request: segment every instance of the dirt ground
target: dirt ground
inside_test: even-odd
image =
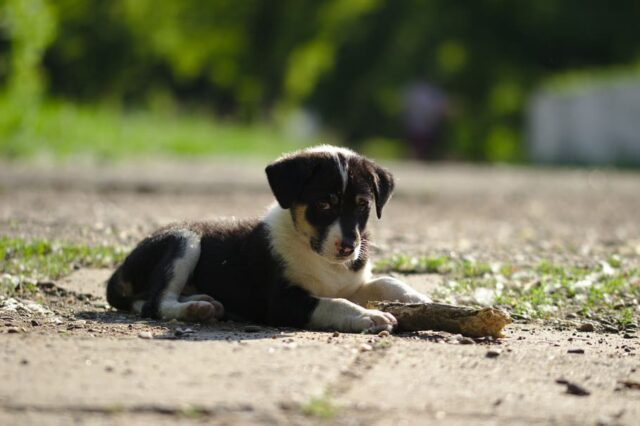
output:
[[[632,335],[594,333],[537,323],[517,323],[507,327],[505,339],[468,339],[442,332],[405,333],[387,337],[298,331],[232,323],[205,325],[141,320],[109,309],[102,295],[108,270],[82,269],[44,288],[44,304],[5,298],[0,307],[0,424],[314,424],[591,424],[595,425],[638,424],[640,412],[640,339]],[[525,264],[545,259],[561,262],[592,263],[617,253],[636,260],[640,254],[640,173],[597,170],[498,168],[446,165],[428,166],[388,164],[397,177],[398,191],[373,229],[376,236],[375,256],[387,256],[396,252],[470,257],[488,262],[507,261]],[[156,226],[175,220],[259,215],[271,201],[260,162],[219,161],[191,164],[145,163],[110,166],[81,164],[65,166],[0,164],[0,235],[47,238],[90,243],[131,244]],[[440,275],[405,276],[416,288],[431,294],[442,282]]]

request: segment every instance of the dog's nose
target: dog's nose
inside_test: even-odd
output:
[[[340,242],[339,249],[339,254],[342,256],[347,256],[353,253],[353,252],[355,248],[355,243],[352,241],[348,241],[342,240],[344,241]]]

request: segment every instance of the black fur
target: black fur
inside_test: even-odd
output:
[[[302,327],[307,323],[315,304],[309,293],[297,287],[295,292],[289,289],[293,284],[286,281],[283,277],[283,261],[275,257],[269,248],[269,236],[264,224],[256,221],[248,221],[233,224],[213,223],[202,223],[192,224],[191,228],[201,236],[201,257],[193,273],[190,283],[197,291],[210,295],[223,304],[227,317],[254,322]],[[289,306],[282,306],[281,298],[290,299],[294,303]],[[279,311],[286,309],[286,315]]]
[[[302,192],[308,180],[312,175],[319,160],[318,156],[308,155],[296,155],[298,156],[287,157],[271,164],[267,166],[265,170],[269,184],[276,199],[282,208],[286,209],[290,208],[292,204],[299,196]]]
[[[142,313],[143,317],[158,318],[158,302],[162,291],[171,278],[173,273],[171,269],[172,260],[181,256],[184,249],[184,242],[181,237],[171,232],[174,226],[162,229],[140,242],[136,248],[131,252],[110,279],[107,288],[107,299],[110,304],[118,309],[125,310],[131,309],[131,303],[136,300],[144,300],[145,304]],[[128,284],[131,288],[124,288]]]

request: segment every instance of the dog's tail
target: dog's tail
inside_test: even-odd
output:
[[[116,309],[126,311],[130,310],[134,300],[131,285],[123,280],[123,271],[124,263],[117,268],[108,281],[106,295],[108,303]]]

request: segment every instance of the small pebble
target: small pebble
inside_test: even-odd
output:
[[[489,350],[485,355],[486,358],[496,358],[500,356],[501,355],[501,351],[497,350]]]
[[[626,333],[622,336],[626,339],[636,339],[637,337],[638,336],[633,334],[627,333]]]
[[[196,333],[196,331],[190,328],[183,328],[185,329],[178,328],[185,334],[192,334]]]
[[[622,380],[618,382],[618,383],[625,388],[630,389],[640,390],[640,383],[639,381],[627,380]]]
[[[573,349],[570,349],[566,352],[573,354],[584,354],[585,352],[585,350],[581,348],[577,348]]]
[[[144,339],[151,339],[153,338],[153,334],[151,332],[145,331],[138,334],[138,337]]]
[[[35,327],[35,326],[39,326],[40,324],[37,320],[33,319],[31,321],[31,325]]]
[[[371,345],[364,343],[362,344],[361,344],[359,349],[360,349],[361,352],[364,352],[373,350],[373,347]]]
[[[389,337],[390,335],[389,331],[385,330],[378,332],[378,337]]]
[[[569,382],[566,386],[568,386],[566,390],[568,394],[579,396],[586,396],[590,395],[590,391],[589,391],[583,387],[577,384]]]
[[[7,333],[12,334],[19,333],[19,329],[16,327],[10,327],[8,328],[7,329]]]
[[[340,333],[336,331],[335,330],[332,334],[332,337],[339,337],[340,335]]]
[[[591,332],[595,331],[595,328],[593,324],[591,323],[584,323],[580,325],[577,330],[581,332]]]
[[[458,338],[458,343],[463,345],[474,344],[475,344],[475,341],[471,338],[463,336]]]

